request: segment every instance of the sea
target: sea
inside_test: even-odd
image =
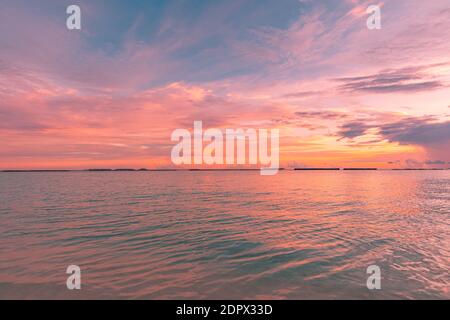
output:
[[[261,176],[259,171],[78,172],[0,172],[0,299],[329,299],[450,299],[450,171],[298,171],[284,170],[273,176]],[[69,266],[79,266],[80,290],[68,290]],[[374,266],[379,272],[379,288],[368,287]]]

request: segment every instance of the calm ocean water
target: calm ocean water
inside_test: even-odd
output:
[[[257,172],[95,172],[43,173],[0,173],[0,298],[60,298],[233,299],[286,298],[290,299],[335,298],[403,299],[408,298],[450,298],[450,171],[306,172],[284,171],[275,176],[263,177]],[[66,267],[71,264],[80,265],[82,274],[82,290],[75,292],[66,289]],[[366,268],[374,264],[381,268],[381,290],[368,291]]]

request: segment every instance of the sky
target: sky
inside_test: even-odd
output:
[[[310,167],[343,166],[393,168],[450,168],[450,2],[446,0],[421,1],[415,0],[360,1],[356,0],[202,1],[35,0],[0,0],[0,169],[164,168],[173,166],[170,157],[172,147],[171,134],[177,128],[192,130],[194,121],[203,121],[203,128],[263,128],[280,130],[280,162],[283,167]],[[81,7],[81,30],[68,30],[66,8],[74,4]],[[381,30],[369,30],[366,25],[368,5],[378,5],[381,9]]]

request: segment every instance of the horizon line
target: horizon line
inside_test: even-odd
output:
[[[141,168],[137,169],[131,168],[92,168],[88,169],[10,169],[0,170],[1,173],[18,173],[61,172],[174,172],[178,171],[182,172],[184,171],[188,172],[205,171],[259,171],[261,168],[208,168],[204,169],[198,168],[178,168],[180,169],[168,168],[155,169]],[[283,167],[276,169],[282,171],[441,171],[450,170],[450,168],[379,168],[375,167],[371,168],[346,167],[318,168],[285,168]]]

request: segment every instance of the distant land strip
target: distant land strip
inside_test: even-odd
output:
[[[343,170],[362,170],[367,171],[367,170],[369,171],[374,170],[378,170],[378,168],[343,168]]]
[[[112,169],[110,168],[98,169],[81,169],[77,170],[65,169],[37,169],[17,170],[13,169],[7,170],[0,170],[0,172],[7,173],[24,173],[28,172],[32,173],[47,172],[114,172],[177,172],[175,171],[184,172],[199,172],[203,171],[212,172],[216,171],[220,172],[227,171],[260,171],[260,168],[220,168],[212,169],[214,168],[205,169],[193,168],[173,169],[169,168],[165,169],[151,169],[143,168],[139,169],[125,168]],[[292,169],[280,168],[277,170],[284,171],[343,171],[378,171],[376,170],[385,171],[427,171],[446,170],[450,170],[450,168],[294,168]]]

